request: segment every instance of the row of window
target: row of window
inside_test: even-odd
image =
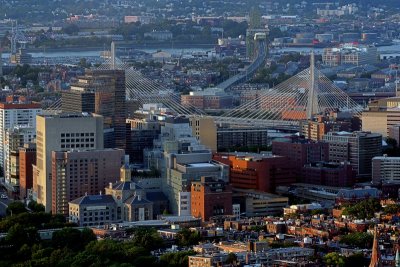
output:
[[[93,137],[94,135],[94,133],[61,133],[61,137],[80,137],[89,136]]]

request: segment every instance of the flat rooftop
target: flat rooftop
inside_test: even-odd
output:
[[[214,167],[215,165],[216,164],[208,163],[191,163],[186,165],[189,167],[193,167],[197,168],[206,167]]]

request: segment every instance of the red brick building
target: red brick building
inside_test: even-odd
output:
[[[34,144],[25,144],[23,148],[19,148],[19,170],[20,192],[20,199],[23,199],[27,197],[27,190],[32,188],[33,186],[33,169],[32,165],[37,163],[36,162],[36,145]]]
[[[232,154],[226,153],[217,153],[213,155],[213,160],[217,161],[230,166],[230,182],[233,187],[243,189],[251,189],[264,192],[273,193],[277,186],[290,185],[296,181],[292,165],[287,157],[281,156],[266,156],[261,154],[249,153],[236,153]]]
[[[344,162],[340,164],[319,162],[314,164],[308,164],[302,168],[302,182],[310,184],[337,187],[350,187],[354,185],[355,181],[356,174],[349,162]]]
[[[295,169],[296,176],[299,178],[301,175],[301,170],[304,165],[317,162],[329,162],[329,144],[321,142],[315,142],[302,139],[296,137],[294,138],[289,138],[285,140],[272,142],[272,153],[275,155],[285,156]]]
[[[221,180],[216,180],[211,177],[201,177],[201,181],[192,182],[191,189],[191,212],[192,216],[197,217],[201,217],[202,221],[208,221],[210,218],[215,216],[232,215],[232,187]]]

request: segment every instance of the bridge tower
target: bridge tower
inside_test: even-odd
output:
[[[318,81],[319,77],[315,77],[317,76],[317,74],[315,70],[315,58],[314,51],[312,51],[310,55],[310,67],[309,71],[310,75],[308,93],[308,99],[307,103],[306,110],[307,119],[312,119],[314,115],[318,113],[319,112],[318,107]]]

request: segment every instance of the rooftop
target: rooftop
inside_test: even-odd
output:
[[[86,195],[81,197],[80,197],[71,201],[70,203],[80,205],[99,204],[106,204],[115,203],[115,202],[114,198],[110,195]]]

